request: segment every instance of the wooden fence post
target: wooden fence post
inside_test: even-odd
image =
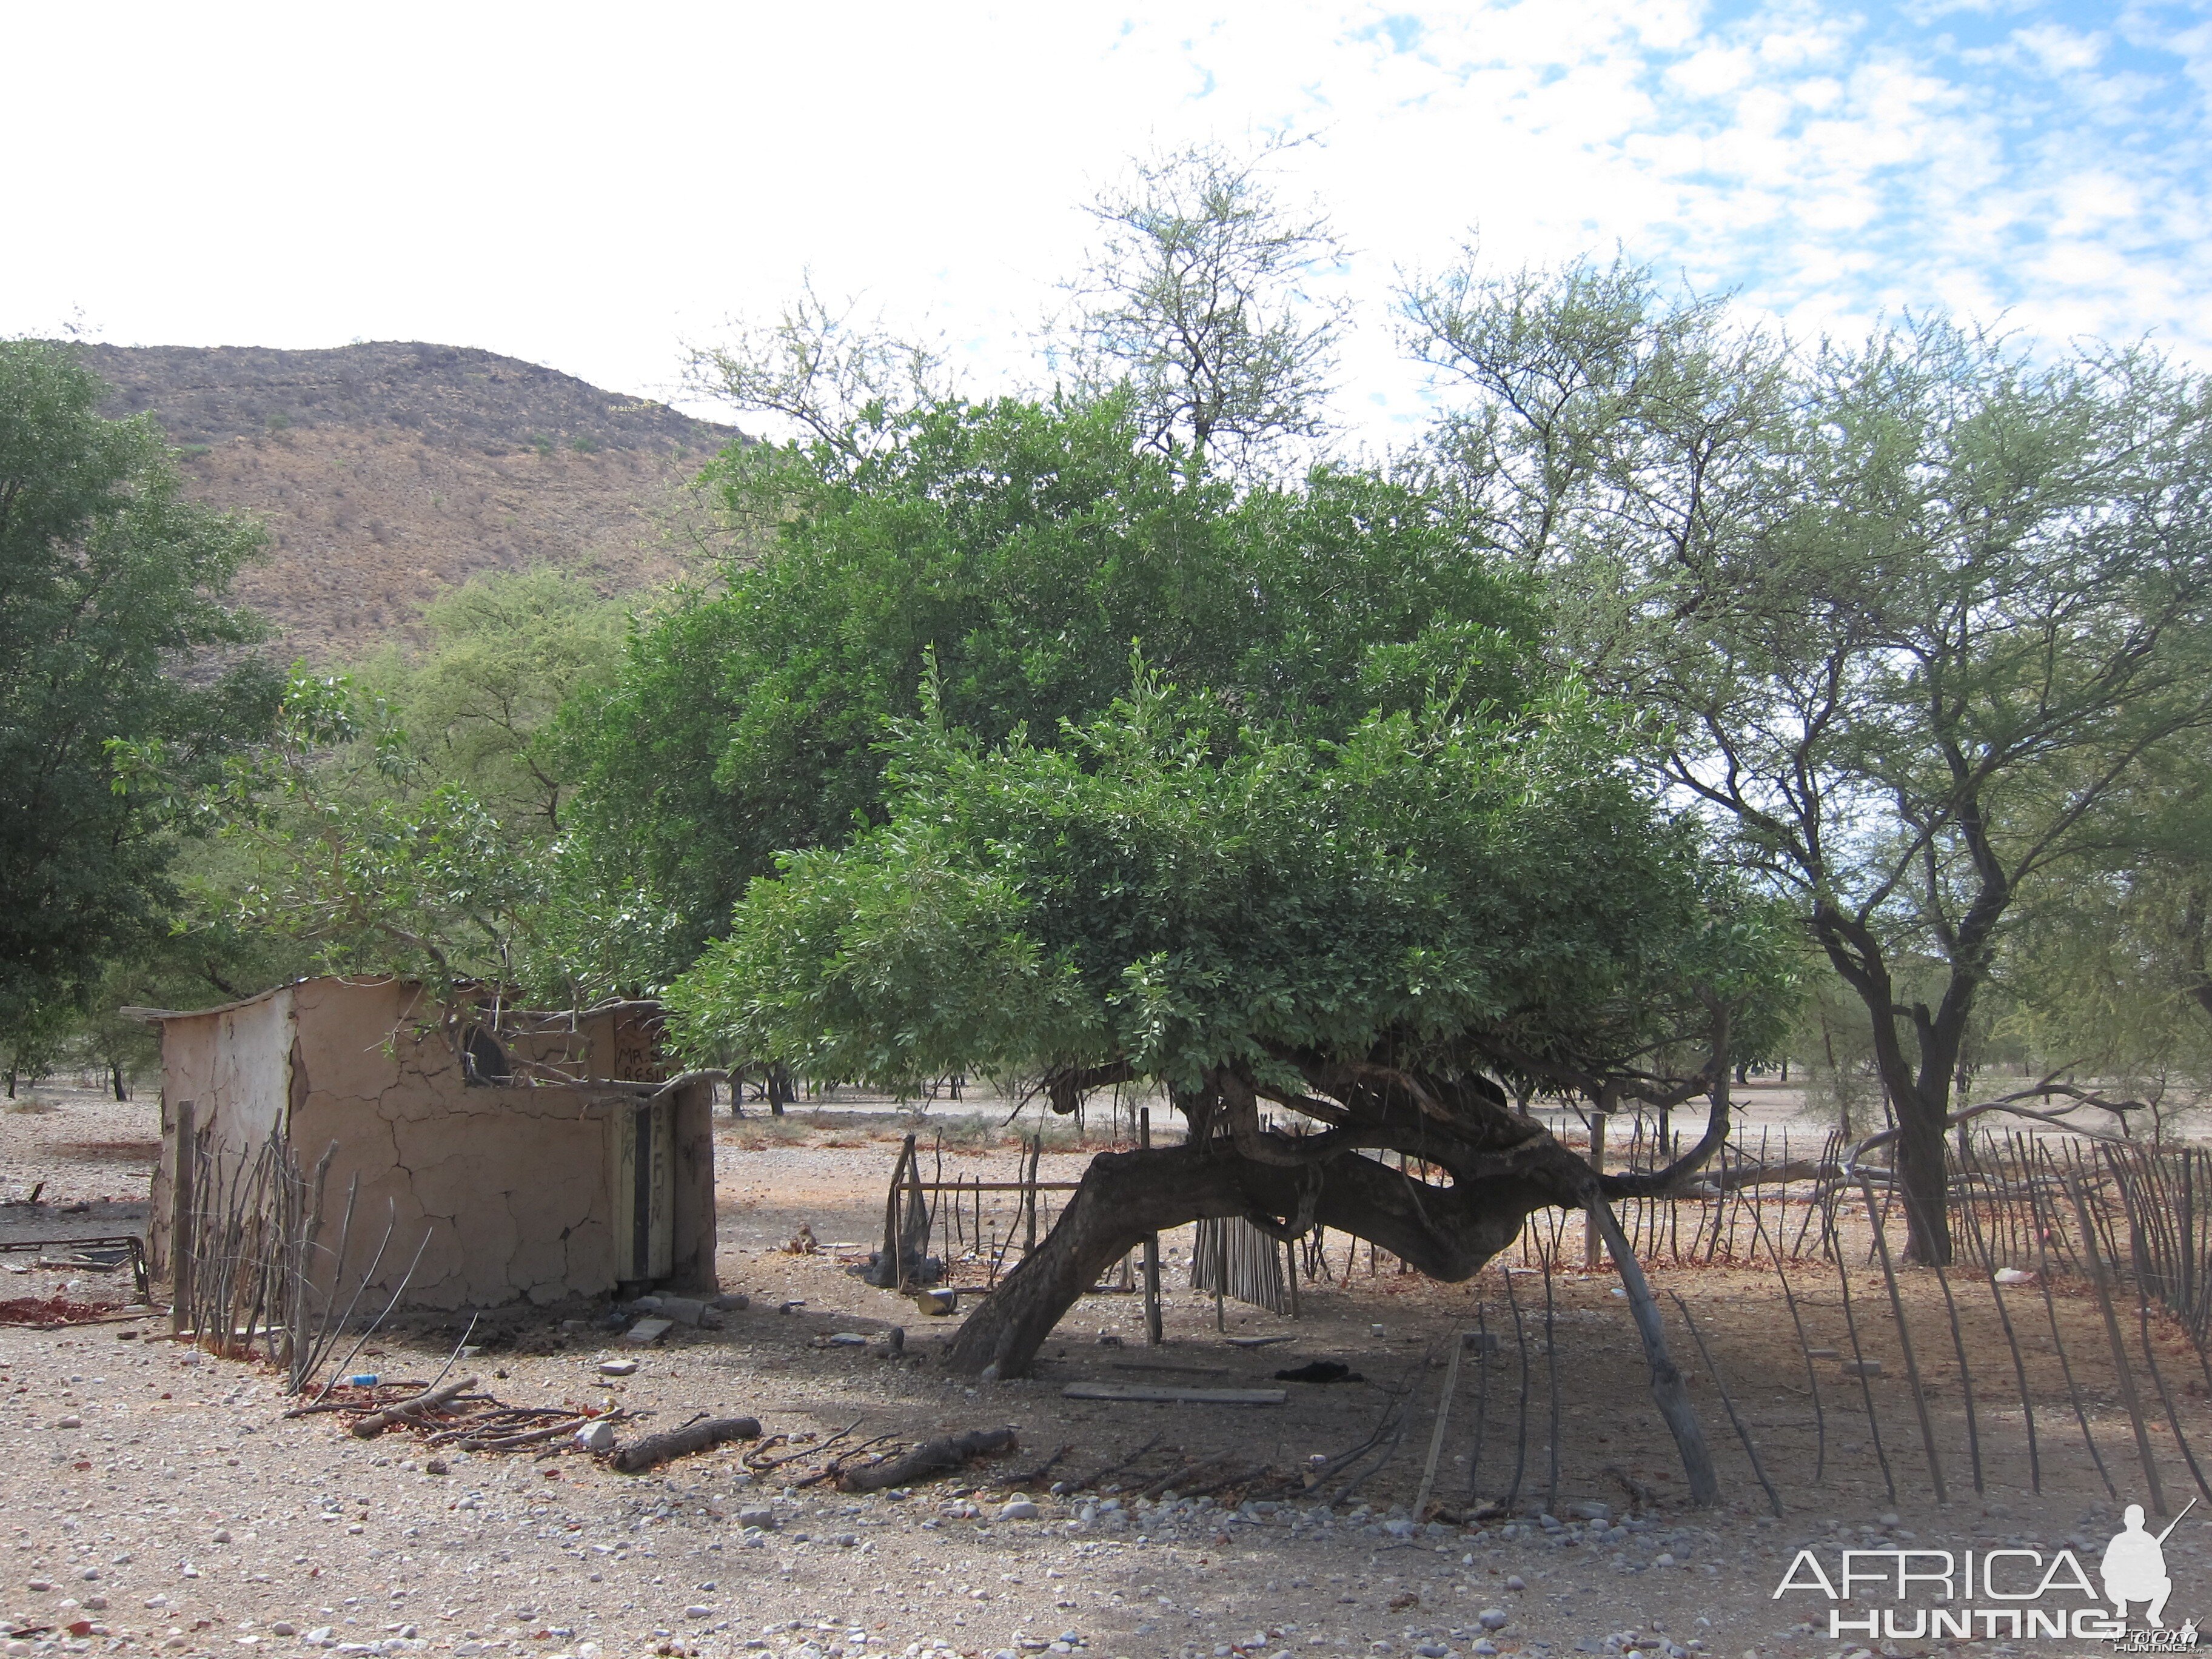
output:
[[[1659,1310],[1646,1278],[1610,1209],[1593,1180],[1584,1200],[1615,1261],[1644,1350],[1654,1400],[1676,1443],[1690,1486],[1692,1503],[1709,1508],[1720,1502],[1719,1483],[1709,1449],[1680,1374],[1667,1347]]]
[[[192,1297],[192,1233],[196,1166],[195,1103],[189,1100],[178,1103],[174,1123],[174,1177],[173,1182],[171,1229],[172,1302],[171,1320],[173,1335],[187,1329]]]
[[[1591,1113],[1589,1163],[1593,1172],[1601,1176],[1605,1170],[1607,1117],[1605,1110],[1600,1109]],[[1595,1272],[1603,1266],[1605,1258],[1602,1237],[1594,1214],[1586,1211],[1584,1234],[1584,1264],[1586,1271]]]
[[[1148,1346],[1163,1346],[1164,1337],[1159,1297],[1160,1263],[1159,1242],[1158,1232],[1146,1234],[1143,1247],[1143,1269],[1146,1342]],[[1150,1109],[1146,1107],[1140,1109],[1139,1141],[1140,1150],[1151,1149]]]
[[[915,1137],[910,1134],[905,1137],[893,1173],[886,1199],[883,1264],[889,1271],[881,1274],[883,1282],[888,1286],[903,1291],[905,1282],[902,1244],[902,1190],[908,1160],[915,1156]]]

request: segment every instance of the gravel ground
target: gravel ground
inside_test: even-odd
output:
[[[155,1320],[0,1331],[0,1616],[24,1631],[3,1652],[279,1650],[598,1659],[755,1652],[789,1659],[1069,1650],[1096,1659],[1291,1654],[1676,1653],[1844,1656],[1858,1641],[1826,1639],[1826,1601],[1771,1594],[1798,1547],[1844,1542],[2052,1548],[2077,1537],[2090,1566],[2118,1518],[2054,1404],[2043,1416],[2045,1497],[2032,1498],[1996,1407],[1984,1404],[1988,1495],[1966,1494],[1951,1406],[1939,1422],[1957,1491],[1948,1510],[1927,1499],[1894,1379],[1880,1402],[1901,1498],[1883,1491],[1850,1398],[1831,1394],[1829,1467],[1814,1487],[1798,1355],[1766,1274],[1670,1273],[1696,1303],[1782,1490],[1787,1516],[1765,1516],[1716,1398],[1700,1381],[1698,1400],[1735,1504],[1699,1512],[1664,1494],[1680,1478],[1650,1407],[1632,1334],[1602,1277],[1557,1281],[1562,1444],[1556,1522],[1419,1526],[1407,1513],[1427,1449],[1445,1337],[1468,1322],[1470,1291],[1389,1275],[1310,1288],[1297,1325],[1231,1304],[1228,1334],[1288,1334],[1291,1342],[1254,1353],[1224,1342],[1209,1298],[1173,1294],[1166,1351],[1140,1348],[1135,1297],[1087,1297],[1032,1381],[974,1386],[936,1369],[942,1325],[853,1276],[854,1249],[879,1223],[892,1143],[859,1119],[846,1124],[729,1125],[721,1150],[723,1282],[753,1300],[718,1330],[679,1328],[621,1379],[599,1370],[624,1351],[599,1305],[489,1322],[464,1365],[511,1404],[617,1404],[657,1429],[702,1413],[755,1414],[769,1434],[921,1438],[1011,1424],[1022,1449],[903,1494],[848,1497],[749,1475],[736,1445],[627,1477],[583,1455],[434,1453],[404,1431],[364,1443],[328,1415],[295,1419],[267,1368],[179,1351]],[[0,1116],[0,1182],[13,1199],[40,1178],[60,1204],[0,1208],[0,1234],[52,1224],[74,1202],[137,1200],[144,1173],[106,1147],[149,1144],[149,1108],[64,1097],[56,1114]],[[1407,1432],[1386,1470],[1334,1508],[1142,1499],[1153,1473],[1239,1449],[1282,1471],[1362,1439],[1395,1389],[1410,1391]],[[1201,1386],[1244,1386],[1312,1358],[1340,1359],[1370,1382],[1291,1390],[1288,1405],[1265,1408],[1067,1401],[1067,1380],[1139,1381],[1146,1370]],[[1501,1489],[1513,1367],[1467,1365],[1436,1490]],[[355,1365],[425,1379],[444,1364],[459,1331],[436,1321],[379,1335]],[[2178,1588],[2169,1623],[2212,1601],[2200,1510],[2166,1546]],[[115,1277],[36,1270],[9,1279],[4,1294],[127,1299]],[[1159,1445],[1121,1492],[1034,1490],[1123,1460],[1151,1437]],[[1884,1652],[2079,1652],[2100,1644],[1902,1642]],[[1003,1176],[1011,1149],[987,1143],[947,1159],[947,1171]],[[2096,1398],[2092,1421],[2124,1486],[2124,1438]],[[1468,1469],[1478,1385],[1489,1416],[1480,1481]],[[1541,1432],[1530,1437],[1523,1497],[1550,1484]],[[1632,1516],[1613,1467],[1662,1494]],[[777,1249],[803,1219],[827,1248],[807,1256]],[[1062,1461],[1019,1493],[1007,1478],[1064,1446]],[[1080,1168],[1073,1153],[1047,1156],[1046,1179]],[[910,1333],[902,1358],[882,1340],[895,1321]],[[1504,1278],[1479,1285],[1498,1324]],[[1613,1506],[1602,1526],[1575,1516],[1591,1503]],[[1547,1376],[1533,1367],[1539,1421]]]

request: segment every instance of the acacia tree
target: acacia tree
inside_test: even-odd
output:
[[[684,377],[688,388],[744,413],[769,416],[792,428],[800,441],[854,463],[872,447],[871,440],[902,414],[949,395],[951,380],[940,353],[926,343],[894,336],[879,319],[861,319],[857,301],[829,301],[816,291],[810,272],[795,296],[768,323],[733,319],[721,341],[689,349]]]
[[[189,904],[173,936],[125,965],[138,1002],[222,992],[306,970],[404,974],[441,987],[478,977],[552,1000],[584,1000],[614,986],[625,932],[635,928],[599,862],[563,834],[569,781],[550,728],[558,705],[611,676],[627,626],[625,608],[573,578],[543,570],[480,577],[425,608],[425,647],[413,656],[387,650],[357,674],[312,672],[296,665],[269,730],[192,788],[178,777],[173,749],[158,741],[118,745],[125,789],[183,800],[205,836],[178,872]]]
[[[781,1054],[816,1073],[907,1085],[955,1068],[1027,1079],[1063,1114],[1088,1091],[1116,1083],[1163,1088],[1188,1123],[1184,1146],[1098,1156],[1048,1237],[962,1328],[949,1356],[954,1368],[1018,1376],[1074,1299],[1143,1235],[1203,1217],[1243,1217],[1279,1240],[1323,1224],[1375,1241],[1436,1278],[1464,1279],[1511,1241],[1532,1209],[1668,1189],[1711,1155],[1728,1131],[1724,1080],[1731,1036],[1770,1041],[1787,978],[1784,939],[1704,854],[1695,823],[1662,812],[1622,769],[1621,734],[1570,684],[1513,708],[1468,707],[1444,686],[1398,713],[1371,713],[1333,740],[1241,720],[1213,696],[1181,695],[1140,670],[1133,690],[1094,720],[988,746],[945,723],[937,696],[894,742],[888,820],[842,847],[791,854],[749,890],[732,930],[668,994],[682,1040]],[[1600,1178],[1513,1103],[1522,1083],[1613,1104],[1712,1096],[1717,1104],[1700,1143],[1666,1171]],[[1314,1133],[1262,1127],[1262,1104]]]
[[[629,623],[624,601],[603,598],[584,579],[543,567],[525,572],[483,574],[424,606],[424,647],[416,654],[389,650],[362,669],[362,684],[391,703],[424,777],[465,787],[522,838],[544,842],[559,836],[572,785],[555,738],[554,720],[562,703],[605,684],[618,664]]]
[[[1807,356],[1728,324],[1711,303],[1665,301],[1644,272],[1620,264],[1487,279],[1468,266],[1407,296],[1413,344],[1462,400],[1437,438],[1479,512],[1553,586],[1559,648],[1671,727],[1655,759],[1659,775],[1729,829],[1738,859],[1793,903],[1814,942],[1868,1011],[1878,1070],[1899,1117],[1898,1164],[1915,1258],[1948,1260],[1943,1137],[1970,1021],[2024,899],[2093,865],[2126,837],[2125,802],[2148,770],[2212,720],[2212,392],[2147,350],[2081,351],[2041,366],[2002,342],[1934,321]]]
[[[1094,389],[1124,382],[1132,389],[1148,444],[1180,453],[1194,473],[1218,454],[1244,471],[1271,459],[1286,441],[1320,438],[1327,428],[1322,411],[1346,308],[1319,293],[1314,281],[1342,263],[1346,252],[1323,215],[1284,204],[1267,175],[1287,144],[1278,140],[1246,156],[1208,143],[1137,161],[1129,179],[1103,191],[1088,209],[1102,234],[1083,274],[1069,284],[1076,304],[1070,331],[1074,362]]]

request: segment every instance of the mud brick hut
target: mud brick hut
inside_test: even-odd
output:
[[[479,988],[442,997],[410,981],[325,977],[301,981],[240,1001],[192,1012],[139,1010],[162,1034],[162,1152],[154,1186],[149,1249],[154,1277],[176,1288],[194,1272],[194,1239],[207,1240],[217,1196],[246,1188],[254,1168],[286,1167],[317,1231],[302,1267],[325,1298],[366,1278],[380,1298],[405,1283],[403,1306],[480,1309],[660,1287],[708,1291],[717,1289],[710,1076],[671,1077],[658,1044],[659,1010],[637,1002],[576,1014],[520,1013]],[[335,1263],[341,1212],[352,1202],[351,1261]],[[392,1248],[373,1279],[366,1258],[390,1221]]]

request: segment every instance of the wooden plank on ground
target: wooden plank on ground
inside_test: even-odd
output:
[[[1287,1390],[1280,1389],[1220,1389],[1150,1386],[1102,1382],[1071,1382],[1063,1387],[1062,1396],[1068,1399],[1140,1403],[1208,1404],[1248,1406],[1280,1405],[1285,1402]]]

